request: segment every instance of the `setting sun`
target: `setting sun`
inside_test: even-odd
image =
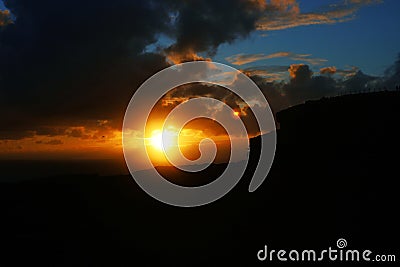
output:
[[[177,135],[178,134],[174,132],[169,130],[160,131],[162,130],[157,130],[153,131],[151,136],[150,139],[150,145],[157,150],[161,151],[166,150],[174,146],[174,137],[175,139]],[[164,141],[163,138],[163,133],[164,135]]]

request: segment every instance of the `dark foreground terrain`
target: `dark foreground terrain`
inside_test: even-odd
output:
[[[400,259],[399,248],[399,202],[400,95],[397,91],[345,96],[310,102],[285,110],[277,115],[280,126],[276,158],[271,171],[263,185],[253,193],[246,192],[257,160],[258,139],[251,140],[251,162],[245,176],[231,192],[217,202],[199,208],[179,208],[165,205],[151,198],[138,187],[130,176],[62,175],[39,179],[14,182],[3,182],[0,187],[0,266],[143,266],[147,265],[174,266],[245,266],[260,265],[269,266],[284,265],[279,262],[258,262],[257,251],[268,245],[269,249],[280,249],[291,250],[336,248],[336,240],[343,237],[348,241],[348,249],[371,250],[375,254],[396,254],[397,264]],[[224,169],[224,165],[215,165],[196,179],[208,179]],[[304,263],[305,266],[355,265],[350,263],[338,262],[332,263],[327,260],[321,263]],[[383,266],[396,264],[369,262],[366,266]],[[173,173],[167,167],[160,172]],[[294,262],[286,262],[287,266],[296,266]]]

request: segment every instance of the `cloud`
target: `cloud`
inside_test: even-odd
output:
[[[290,66],[254,66],[256,67],[251,67],[240,70],[248,76],[258,76],[269,82],[276,81],[281,81],[286,79],[289,67]]]
[[[291,64],[288,70],[292,80],[298,80],[300,81],[309,80],[313,74],[308,65],[302,64]]]
[[[296,61],[299,61],[308,63],[312,65],[321,65],[328,61],[328,60],[320,58],[310,58],[311,54],[292,54],[294,55],[290,55],[289,58]]]
[[[288,52],[278,52],[271,54],[267,55],[263,54],[239,54],[227,57],[225,59],[232,64],[237,65],[242,65],[255,62],[257,61],[269,59],[274,58],[285,57],[289,57],[290,53]]]
[[[170,91],[156,106],[156,114],[155,119],[160,119],[160,117],[168,115],[171,110],[183,102],[189,99],[199,97],[206,97],[216,99],[226,104],[236,111],[240,112],[243,121],[250,135],[252,136],[257,134],[259,130],[253,113],[248,109],[251,104],[253,109],[257,104],[249,103],[245,103],[240,97],[223,87],[206,83],[190,83],[192,84],[182,85]],[[191,111],[193,114],[197,114],[206,110],[210,116],[218,121],[219,116],[223,114],[220,110],[224,107],[217,108],[217,105],[206,105],[200,104],[197,106],[191,106]],[[204,128],[204,123],[195,123],[190,126],[197,127],[195,130],[199,130],[217,135],[223,134],[220,129],[216,129],[212,130],[208,128]]]
[[[241,0],[222,0],[218,1],[210,0],[205,0],[201,1],[185,1],[179,2],[177,16],[175,20],[173,30],[169,35],[177,41],[163,51],[172,62],[177,63],[186,61],[203,59],[197,53],[203,52],[210,56],[214,55],[219,45],[223,43],[230,43],[240,38],[244,38],[252,31],[256,28],[256,23],[263,13],[266,6],[265,1]]]
[[[211,61],[211,59],[200,56],[196,53],[195,53],[193,49],[189,48],[185,50],[175,51],[170,46],[170,48],[165,50],[167,55],[167,58],[171,63],[176,64],[193,61]]]
[[[266,60],[276,58],[288,58],[295,61],[300,61],[308,63],[314,65],[320,65],[327,61],[326,59],[317,58],[313,58],[312,59],[311,54],[298,54],[291,52],[274,52],[276,53],[268,54],[261,54],[263,53],[257,54],[239,54],[227,57],[226,60],[232,64],[237,65],[243,65],[251,63],[262,60]]]
[[[388,88],[395,88],[396,86],[400,86],[400,53],[399,53],[396,60],[393,65],[392,65],[388,68],[385,71],[384,84],[382,85]]]
[[[336,96],[343,93],[366,90],[368,88],[383,88],[385,87],[394,89],[396,85],[400,85],[400,54],[396,61],[386,72],[386,78],[375,77],[365,74],[357,67],[353,66],[343,69],[331,66],[320,68],[319,71],[313,72],[308,64],[292,64],[289,66],[265,66],[263,65],[245,68],[241,70],[252,79],[259,87],[266,97],[273,111],[277,112],[291,106],[299,104],[311,99],[318,99],[325,97]],[[234,106],[240,106],[240,100],[236,98],[229,98],[227,93],[223,91],[218,91],[213,87],[199,88],[188,87],[176,91],[171,95],[169,100],[171,105],[176,105],[182,101],[187,100],[189,95],[196,96],[196,91],[201,92],[208,96],[223,100]],[[390,82],[390,85],[386,81]]]
[[[170,8],[165,1],[152,2],[144,1],[125,1],[101,2],[93,0],[83,2],[76,0],[56,2],[34,2],[26,0],[12,1],[5,1],[6,6],[15,16],[15,22],[0,30],[0,112],[9,116],[0,116],[0,125],[20,138],[23,133],[39,130],[47,126],[62,126],[66,127],[80,125],[99,120],[112,120],[114,129],[120,127],[126,105],[135,89],[148,77],[167,66],[164,56],[150,53],[143,53],[145,47],[156,41],[157,34],[168,29],[170,21],[169,14]]]
[[[332,66],[323,68],[317,73],[313,73],[309,66],[305,64],[292,64],[288,69],[288,73],[291,79],[287,82],[281,81],[273,81],[258,75],[249,75],[252,80],[257,84],[264,94],[269,102],[274,112],[276,112],[312,99],[319,99],[323,97],[337,96],[344,93],[364,91],[370,89],[395,89],[395,85],[400,86],[400,54],[398,60],[388,69],[386,77],[375,77],[364,73],[357,67],[353,66],[348,69],[338,69]]]
[[[337,70],[335,66],[331,66],[329,67],[325,67],[320,69],[320,74],[326,74],[331,75],[335,74]]]
[[[191,83],[193,84],[183,85],[178,87],[170,91],[163,100],[164,105],[169,102],[171,106],[173,106],[194,97],[204,96],[211,97],[217,99],[226,103],[230,106],[235,109],[235,108],[240,109],[239,105],[242,101],[236,95],[222,87],[216,85],[199,83]]]
[[[353,20],[357,11],[364,6],[374,4],[381,3],[384,1],[378,0],[352,0],[330,5],[319,12],[301,13],[295,1],[283,1],[281,8],[277,8],[274,10],[270,10],[257,22],[257,29],[263,31],[284,30],[282,29],[292,28],[300,26],[324,24],[334,24]]]
[[[8,10],[0,10],[0,28],[6,26],[10,24],[12,24],[12,20],[10,11]]]
[[[35,134],[35,132],[31,130],[10,129],[5,129],[1,128],[0,131],[0,140],[19,140],[25,138],[30,138],[34,136]]]
[[[269,17],[271,21],[270,28],[281,19],[284,27],[301,15],[297,1],[256,1],[252,0],[216,1],[209,0],[189,2],[185,1],[141,0],[134,1],[120,0],[106,2],[93,0],[45,1],[9,0],[4,2],[9,11],[0,11],[0,24],[8,26],[0,28],[0,113],[8,116],[0,116],[0,140],[28,140],[37,138],[48,141],[59,140],[78,143],[83,140],[97,142],[114,138],[116,132],[120,130],[125,109],[135,89],[145,80],[158,71],[173,63],[210,58],[222,43],[231,43],[247,36]],[[282,107],[316,95],[311,92],[330,87],[330,79],[312,77],[301,84],[299,79],[293,79],[287,83],[274,83],[282,77],[287,77],[289,66],[265,67],[245,67],[243,71],[263,85],[267,92],[271,86]],[[237,65],[248,64],[259,60],[286,57],[299,62],[318,65],[326,61],[307,54],[297,54],[289,52],[278,52],[267,55],[242,55],[236,59]],[[224,100],[235,108],[240,108],[240,101],[231,95],[208,88],[208,94]],[[172,40],[172,44],[151,53],[144,52],[147,47],[156,43],[160,35],[166,35]],[[365,5],[367,1],[352,1],[347,4],[330,8],[328,15],[335,10]],[[182,92],[171,95],[172,106],[189,93],[191,89],[182,89]],[[337,75],[353,75],[353,70],[337,70]],[[301,70],[306,72],[306,66],[296,70],[292,69],[294,76],[301,77]],[[315,86],[322,83],[321,88],[307,91],[307,86]],[[14,20],[10,25],[10,11]]]
[[[289,82],[278,82],[269,80],[259,76],[249,76],[260,88],[269,102],[273,111],[277,112],[289,107],[303,102],[310,99],[317,99],[326,96],[334,95],[338,93],[341,87],[341,83],[331,77],[317,75],[315,76],[309,66],[305,64],[292,64],[287,69],[287,73],[289,74],[290,78]]]
[[[174,63],[190,60],[207,59],[208,55],[213,55],[220,44],[233,42],[238,39],[243,38],[256,29],[256,23],[267,8],[266,2],[250,0],[196,1],[190,3],[185,1],[141,0],[134,1],[118,0],[110,2],[91,0],[83,2],[78,0],[41,2],[26,0],[9,0],[4,2],[6,7],[15,17],[14,22],[0,29],[0,112],[9,116],[0,116],[0,139],[20,139],[41,131],[61,131],[71,127],[85,126],[99,120],[110,120],[109,128],[120,129],[126,106],[134,91],[144,81],[158,71]],[[144,52],[149,45],[156,44],[160,35],[166,35],[172,40],[172,44],[151,53]],[[2,11],[2,22],[9,11]]]
[[[57,139],[52,139],[52,140],[45,142],[44,143],[44,144],[51,145],[62,145],[63,143],[61,140]]]
[[[318,99],[322,97],[334,95],[339,91],[339,87],[337,82],[333,78],[319,75],[314,76],[308,65],[300,64],[291,65],[289,71],[291,78],[290,82],[282,86],[282,90],[284,94],[291,106],[302,103],[307,100],[314,99]]]
[[[361,91],[366,90],[369,85],[370,82],[378,80],[378,77],[376,77],[365,74],[360,70],[359,69],[356,73],[350,76],[346,79],[343,82],[343,91]]]
[[[348,69],[337,69],[335,73],[336,74],[339,76],[344,79],[348,79],[356,75],[359,70],[359,68],[355,66],[352,66]]]

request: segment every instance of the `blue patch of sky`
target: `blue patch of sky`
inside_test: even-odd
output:
[[[6,9],[6,8],[2,0],[0,0],[0,10],[2,10]]]
[[[228,63],[225,58],[232,55],[241,53],[248,54],[260,53],[267,54],[283,51],[287,51],[299,54],[311,54],[315,58],[323,58],[329,60],[321,66],[312,66],[313,70],[317,70],[321,67],[330,66],[335,66],[339,68],[349,68],[349,66],[357,66],[364,72],[372,75],[381,76],[386,68],[394,62],[400,50],[400,16],[400,1],[388,0],[381,4],[366,6],[362,7],[356,14],[355,19],[347,22],[327,25],[316,25],[302,26],[283,30],[266,32],[267,36],[262,36],[262,32],[253,32],[249,38],[230,44],[225,44],[220,47],[214,60],[224,63]],[[298,62],[285,58],[277,58],[253,63],[252,65],[266,64],[271,65],[286,65]],[[315,1],[304,1],[304,5],[300,5],[302,12],[308,12],[319,9]],[[330,3],[337,3],[335,0]]]
[[[164,34],[159,34],[157,38],[157,41],[153,43],[146,46],[144,50],[144,52],[152,53],[152,52],[156,53],[159,52],[159,48],[165,48],[175,43],[175,40]]]

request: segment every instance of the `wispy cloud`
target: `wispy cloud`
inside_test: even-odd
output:
[[[257,76],[261,77],[267,82],[280,81],[285,80],[288,76],[288,72],[289,66],[259,66],[255,67],[251,67],[240,70],[247,75],[251,77],[252,76]]]
[[[235,55],[225,58],[227,61],[235,65],[242,65],[250,63],[257,61],[275,58],[284,57],[288,57],[290,53],[288,52],[278,52],[271,54],[267,55],[260,53],[262,54],[239,54]]]
[[[328,61],[326,59],[318,58],[313,58],[311,54],[298,54],[291,52],[275,52],[277,53],[268,54],[268,55],[260,53],[261,54],[239,54],[235,55],[225,58],[226,60],[232,64],[237,65],[242,65],[262,60],[266,60],[274,58],[283,58],[285,57],[295,61],[299,61],[311,64],[312,65],[320,65]]]
[[[346,79],[351,77],[355,76],[358,71],[360,70],[359,68],[355,66],[352,66],[348,69],[337,69],[335,73],[341,77]]]
[[[337,77],[335,78],[347,79],[352,77],[356,75],[360,70],[358,67],[354,66],[349,66],[345,69],[339,69],[334,66],[329,66],[327,67],[321,68],[319,72],[322,75],[326,75],[330,76],[334,75]]]
[[[328,61],[328,60],[321,58],[314,58],[310,57],[313,55],[309,54],[292,54],[288,57],[291,59],[297,61],[305,62],[310,64],[313,65],[321,65],[326,62]]]
[[[299,8],[288,8],[294,5],[294,3],[288,4],[286,10],[285,8],[277,9],[272,12],[269,9],[262,18],[257,22],[257,29],[263,31],[281,30],[300,26],[324,24],[334,24],[349,21],[355,19],[357,11],[364,6],[374,4],[382,3],[382,0],[348,0],[341,3],[333,4],[325,8],[321,11],[317,12],[301,13]]]

